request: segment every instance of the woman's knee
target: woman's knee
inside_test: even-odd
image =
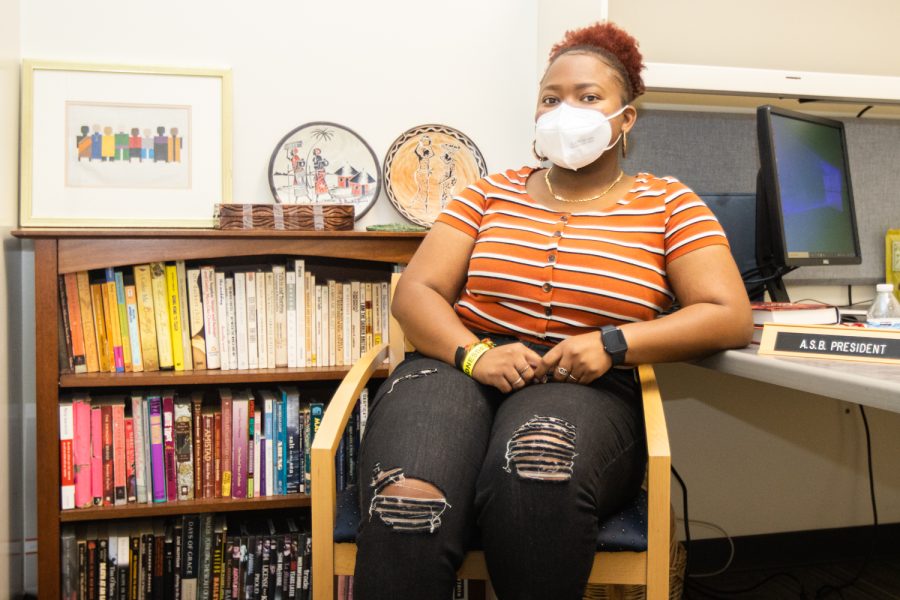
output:
[[[368,516],[370,520],[377,518],[391,530],[400,533],[409,533],[424,532],[433,533],[441,527],[443,514],[451,507],[445,495],[434,483],[421,479],[407,477],[402,467],[384,469],[378,463],[374,470],[371,485],[373,493],[368,510]]]

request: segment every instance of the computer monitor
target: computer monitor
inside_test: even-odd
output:
[[[861,258],[844,126],[842,122],[765,105],[757,108],[757,127],[760,168],[757,183],[757,244],[758,262],[771,297],[777,301],[789,301],[781,276],[795,268],[808,265],[835,265],[860,264]]]

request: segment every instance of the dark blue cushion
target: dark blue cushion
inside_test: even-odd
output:
[[[639,494],[628,504],[601,524],[598,539],[597,550],[607,552],[630,551],[641,552],[647,550],[647,494],[642,489]],[[335,542],[355,542],[357,530],[360,520],[360,511],[357,486],[351,486],[337,494],[337,512],[334,533]]]

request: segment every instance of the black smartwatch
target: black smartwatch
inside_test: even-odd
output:
[[[625,363],[625,358],[628,348],[624,335],[618,327],[611,325],[606,325],[600,328],[600,335],[605,351],[610,355],[613,367]]]

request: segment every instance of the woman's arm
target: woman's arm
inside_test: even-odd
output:
[[[737,268],[727,246],[714,244],[683,255],[667,265],[668,278],[682,308],[674,313],[655,320],[623,324],[620,328],[628,345],[625,361],[630,364],[669,362],[693,359],[724,349],[744,347],[750,342],[752,335],[752,317],[748,298]],[[534,375],[539,378],[546,375],[560,381],[572,380],[588,384],[611,368],[611,359],[604,349],[598,332],[592,332],[569,338],[559,343],[545,355]]]
[[[722,244],[702,248],[681,256],[667,265],[668,278],[682,308],[674,313],[652,321],[625,324],[620,327],[629,346],[625,360],[630,364],[679,361],[697,358],[720,350],[743,347],[750,343],[753,329],[750,305],[741,277],[728,248]]]
[[[434,224],[405,270],[397,286],[391,306],[392,314],[399,322],[406,336],[421,353],[453,364],[455,351],[458,346],[465,346],[478,340],[463,324],[452,308],[465,283],[469,259],[474,245],[474,239],[451,226],[439,222]]]

